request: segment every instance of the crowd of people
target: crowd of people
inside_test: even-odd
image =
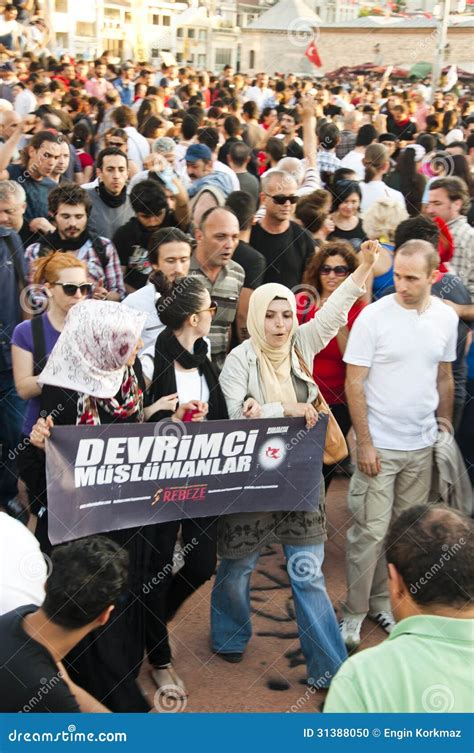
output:
[[[0,52],[0,273],[1,306],[0,389],[2,462],[0,473],[0,540],[2,563],[0,678],[1,710],[149,712],[138,678],[145,656],[158,693],[181,700],[188,694],[174,656],[167,626],[186,600],[214,576],[209,629],[214,656],[231,664],[241,662],[251,635],[250,578],[265,544],[280,542],[287,560],[306,552],[313,566],[304,578],[288,565],[296,621],[310,686],[326,692],[329,711],[424,711],[424,676],[452,687],[452,711],[472,710],[469,669],[472,658],[472,514],[474,451],[474,100],[468,87],[430,96],[429,82],[395,82],[375,76],[345,81],[236,73],[228,66],[219,74],[129,60],[118,63],[108,51],[93,63],[41,52],[23,54],[21,42]],[[286,512],[236,513],[122,529],[53,548],[49,539],[45,448],[53,426],[299,417],[309,433],[326,403],[351,447],[353,460],[323,464],[319,496],[311,512],[296,511],[291,499]],[[346,538],[347,593],[338,620],[325,586],[323,566],[327,526],[325,502],[336,474],[347,478],[350,524]],[[348,658],[359,646],[366,616],[391,636],[381,645]],[[445,551],[452,553],[428,587],[419,583]],[[37,554],[41,574],[32,581],[20,563]],[[184,553],[179,570],[172,566],[178,542]],[[394,683],[394,692],[382,691],[387,670]]]

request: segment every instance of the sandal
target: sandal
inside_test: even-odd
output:
[[[177,700],[183,700],[188,697],[188,693],[184,684],[180,677],[176,673],[171,663],[166,666],[159,668],[153,668],[151,671],[152,678],[161,694],[165,697]]]

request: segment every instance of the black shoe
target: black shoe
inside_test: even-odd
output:
[[[243,653],[230,652],[228,653],[215,652],[215,655],[221,658],[230,663],[238,663],[242,661],[243,657]]]

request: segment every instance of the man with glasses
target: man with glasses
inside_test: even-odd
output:
[[[93,298],[120,301],[125,297],[124,283],[118,254],[112,242],[107,238],[93,234],[87,226],[91,205],[87,192],[77,185],[65,182],[52,191],[48,198],[48,211],[56,226],[56,230],[46,236],[41,243],[34,243],[26,249],[25,258],[29,268],[29,274],[31,278],[32,263],[35,259],[54,250],[69,251],[75,254],[77,258],[86,262],[90,278],[95,282]]]
[[[249,241],[250,245],[262,254],[266,260],[264,283],[275,282],[283,284],[292,289],[300,284],[307,264],[315,252],[314,242],[310,234],[303,228],[292,220],[297,199],[297,183],[288,173],[278,170],[272,170],[262,177],[261,203],[265,208],[265,215],[262,220],[254,225]]]

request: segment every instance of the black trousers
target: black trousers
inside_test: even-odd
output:
[[[337,404],[333,404],[329,406],[344,436],[348,436],[347,435],[351,426],[351,420],[349,410],[347,405],[343,403],[339,403]],[[325,465],[323,463],[323,474],[325,485],[325,489],[327,490],[335,473],[341,465],[340,462],[339,464]]]
[[[148,581],[144,585],[143,589],[146,612],[145,625],[146,647],[150,663],[156,667],[166,666],[171,660],[171,654],[168,637],[167,623],[176,613],[185,600],[214,575],[216,564],[217,534],[217,517],[207,517],[198,519],[188,519],[149,526],[146,530],[151,550],[151,556]],[[174,550],[180,526],[182,530],[183,552],[182,556],[184,564],[176,575],[172,574]]]

